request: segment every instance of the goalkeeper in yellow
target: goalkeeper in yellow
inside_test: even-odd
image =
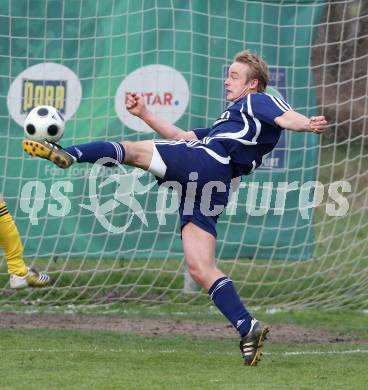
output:
[[[1,194],[0,195],[0,248],[3,252],[7,263],[8,271],[10,275],[10,288],[20,289],[28,287],[42,287],[47,286],[50,282],[49,276],[43,273],[39,272],[33,268],[27,267],[23,259],[23,247],[21,242],[19,233],[12,217],[9,212]]]

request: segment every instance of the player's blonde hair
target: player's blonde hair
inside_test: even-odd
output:
[[[270,78],[269,73],[268,66],[266,62],[256,54],[248,50],[244,50],[236,54],[234,58],[234,62],[239,62],[245,64],[249,66],[249,70],[248,75],[251,79],[258,79],[258,92],[264,92],[266,88]]]

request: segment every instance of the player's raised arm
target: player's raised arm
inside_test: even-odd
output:
[[[278,117],[274,120],[276,124],[285,129],[297,131],[313,132],[318,133],[323,133],[327,128],[327,122],[324,116],[313,116],[309,118],[301,114],[294,111],[286,111],[284,114]]]
[[[128,94],[126,102],[126,108],[131,114],[136,116],[143,120],[150,127],[164,138],[167,139],[177,140],[182,139],[188,140],[197,138],[194,132],[192,131],[187,132],[179,128],[162,118],[154,114],[148,110],[145,104],[143,97],[135,93],[130,93],[132,94]]]

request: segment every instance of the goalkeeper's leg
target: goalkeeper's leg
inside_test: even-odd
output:
[[[38,287],[43,287],[49,284],[50,280],[48,276],[33,269],[27,267],[23,259],[23,248],[17,228],[12,217],[8,211],[7,207],[2,197],[0,195],[0,248],[3,250],[7,264],[9,275],[10,273],[10,286],[13,288]]]

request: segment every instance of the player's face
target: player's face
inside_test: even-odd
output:
[[[229,67],[228,76],[224,84],[227,92],[226,97],[228,101],[235,101],[241,97],[245,96],[249,93],[252,92],[251,87],[251,81],[248,75],[249,69],[248,65],[239,62],[235,62]]]

